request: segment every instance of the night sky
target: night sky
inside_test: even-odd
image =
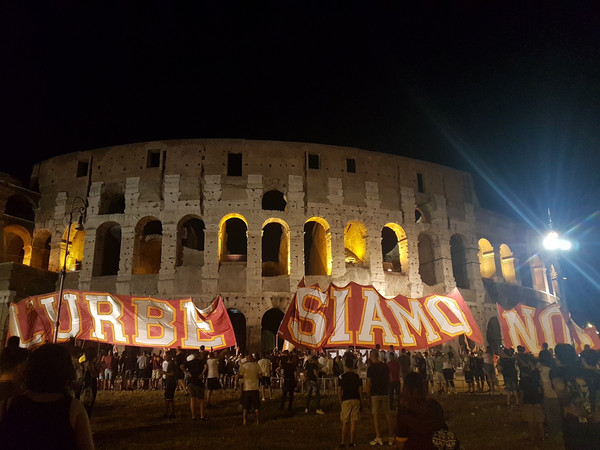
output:
[[[4,155],[18,155],[18,160],[3,164],[2,171],[26,179],[35,162],[63,153],[141,141],[189,138],[237,138],[287,140],[350,146],[418,158],[469,171],[473,175],[481,205],[507,214],[544,233],[547,226],[547,208],[551,209],[554,228],[576,241],[576,248],[560,261],[568,278],[568,301],[576,319],[592,317],[600,324],[599,232],[600,182],[596,173],[600,167],[600,7],[593,1],[537,2],[403,2],[381,1],[349,2],[184,2],[86,2],[3,2],[0,8],[0,102],[2,114],[0,130]]]

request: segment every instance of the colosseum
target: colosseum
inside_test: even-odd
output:
[[[252,350],[272,350],[277,329],[299,282],[343,285],[351,281],[375,286],[383,295],[423,296],[432,293],[443,294],[458,286],[488,342],[496,347],[501,341],[495,302],[506,308],[521,302],[534,307],[556,301],[554,281],[538,253],[538,237],[533,230],[480,206],[469,173],[414,159],[346,147],[302,143],[216,139],[147,142],[70,153],[35,164],[28,188],[5,174],[0,180],[2,242],[0,272],[0,337],[6,336],[8,303],[18,301],[30,295],[57,291],[62,263],[66,259],[65,288],[164,298],[192,297],[198,306],[204,307],[219,294],[224,298],[240,347]],[[67,235],[70,253],[64,258]]]

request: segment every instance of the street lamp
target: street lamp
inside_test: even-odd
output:
[[[552,224],[550,221],[550,230],[543,239],[542,243],[545,249],[553,256],[553,260],[551,276],[552,281],[556,281],[556,286],[553,286],[557,298],[566,306],[566,296],[564,292],[564,284],[560,287],[560,281],[561,277],[559,264],[558,261],[560,252],[569,250],[573,247],[570,241],[561,237],[556,231],[552,230]]]
[[[58,334],[60,325],[60,315],[62,306],[63,298],[64,284],[66,276],[67,266],[67,260],[69,252],[70,237],[74,214],[77,213],[79,216],[74,230],[80,231],[84,230],[83,222],[85,219],[87,204],[83,198],[77,196],[72,200],[68,226],[64,257],[62,268],[60,274],[60,281],[59,296],[53,342],[56,343],[58,338]],[[77,199],[81,204],[81,206],[75,206]]]

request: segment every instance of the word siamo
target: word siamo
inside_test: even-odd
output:
[[[311,288],[298,288],[295,307],[297,314],[291,315],[287,325],[289,333],[298,342],[311,347],[350,345],[371,346],[375,344],[374,330],[380,329],[383,345],[400,345],[404,347],[423,348],[439,344],[447,340],[442,337],[453,337],[463,334],[470,336],[473,331],[460,304],[453,298],[435,295],[426,298],[422,301],[403,297],[388,299],[382,298],[374,288],[361,286],[357,288],[333,289],[324,292]]]

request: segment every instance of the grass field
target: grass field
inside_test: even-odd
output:
[[[304,414],[306,396],[300,393],[295,397],[293,416],[279,410],[279,391],[273,401],[268,400],[262,406],[260,426],[252,423],[245,427],[241,426],[242,420],[238,405],[239,391],[219,392],[220,396],[217,405],[206,410],[209,420],[205,422],[191,420],[188,397],[178,390],[175,399],[176,417],[172,419],[163,419],[164,405],[162,391],[139,391],[123,392],[99,391],[92,424],[96,449],[250,449],[255,450],[336,449],[340,441],[339,407],[335,396],[331,393],[322,396],[322,407],[327,415]],[[466,450],[478,449],[537,448],[550,450],[563,448],[559,442],[544,442],[535,447],[528,440],[526,434],[526,424],[521,421],[519,411],[505,406],[505,396],[484,394],[457,394],[443,396],[439,399],[444,407],[450,428],[456,433]],[[364,407],[357,433],[358,448],[370,448],[369,442],[374,436],[372,419],[368,409]]]

